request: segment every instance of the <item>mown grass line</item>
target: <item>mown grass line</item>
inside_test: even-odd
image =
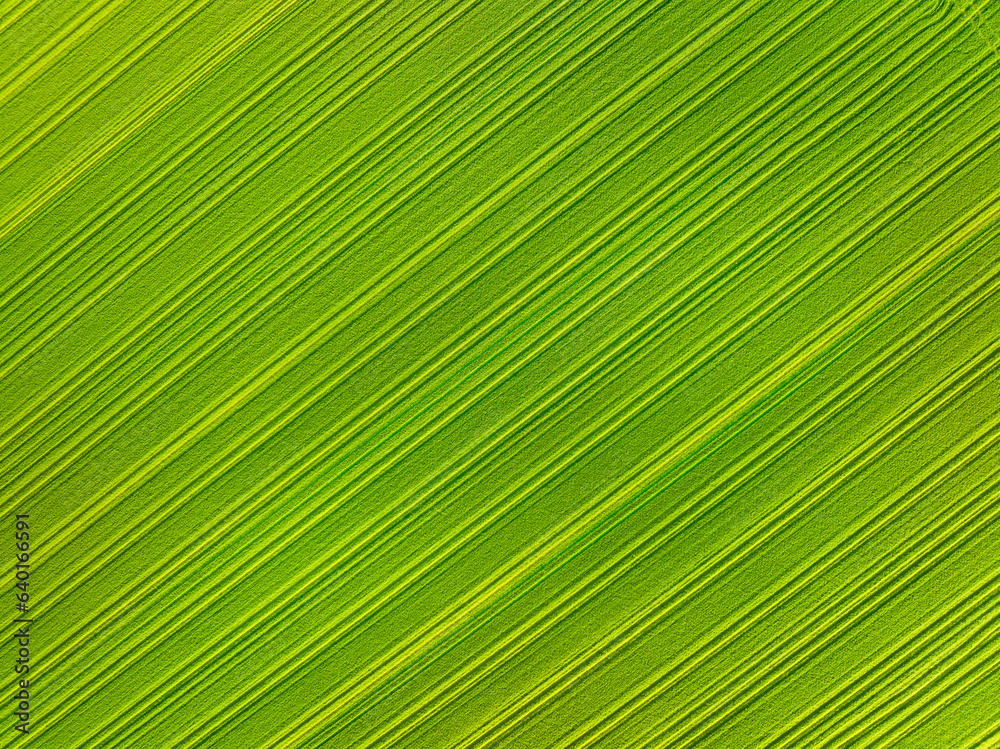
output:
[[[240,173],[236,177],[242,176],[242,182],[233,184],[235,177],[231,176],[226,179],[221,187],[228,188],[228,192],[221,192],[217,189],[208,192],[199,203],[191,207],[184,218],[188,218],[186,224],[175,224],[167,230],[174,232],[165,239],[159,236],[160,245],[158,249],[162,250],[167,243],[181,235],[194,224],[196,220],[218,205],[235,192],[238,187],[246,182],[288,151],[294,143],[304,138],[322,121],[314,118],[304,131],[300,130],[295,134],[298,140],[291,143],[285,143],[282,148],[269,151],[263,160],[259,159],[249,164],[243,164]],[[138,256],[126,270],[120,269],[113,275],[114,283],[111,289],[106,289],[100,294],[91,294],[84,297],[85,303],[83,307],[63,308],[63,316],[68,318],[58,327],[50,322],[40,327],[46,337],[39,341],[37,336],[28,343],[33,343],[34,347],[24,354],[24,346],[12,352],[11,356],[21,353],[21,359],[11,363],[10,357],[5,361],[6,367],[5,373],[10,371],[24,359],[54,337],[88,310],[96,306],[105,296],[127,280],[130,275],[152,259],[156,253],[156,247],[154,251]],[[331,35],[318,35],[296,56],[287,61],[285,65],[279,66],[269,80],[271,87],[260,94],[260,86],[251,93],[259,94],[253,103],[257,103],[268,94],[276,90],[278,85],[287,80],[305,65],[313,61],[317,55],[348,35],[359,25],[378,10],[378,6],[371,6],[367,13],[356,19],[354,23],[346,26],[340,24],[339,33]],[[201,148],[215,140],[208,134],[195,148],[179,152],[183,158],[167,159],[167,174],[199,152]],[[90,239],[102,228],[108,225],[110,219],[105,214],[102,221],[96,229],[91,229],[88,234],[85,231],[93,221],[85,222],[72,237],[83,235],[64,255],[77,248]],[[148,179],[143,182],[145,188],[129,196],[129,200],[118,206],[114,215],[119,215],[158,184],[159,179]],[[213,132],[217,134],[222,128],[237,121],[238,116],[252,105],[246,104],[247,96],[239,103],[244,105],[238,112],[232,112],[232,108],[227,112],[230,116],[223,126],[216,121],[212,123],[215,127]],[[367,57],[354,61],[355,65],[348,69],[348,73],[352,72],[357,66],[366,61],[379,50],[375,50]],[[98,272],[111,264],[121,253],[109,259],[105,257]],[[404,54],[411,54],[417,47],[410,43],[409,47],[404,47]],[[364,85],[360,88],[356,87],[352,90],[352,96],[356,96],[364,91]],[[314,53],[303,62],[297,58],[306,52]],[[348,100],[341,98],[333,100],[343,107]],[[291,64],[297,60],[300,64],[298,69],[289,70]],[[198,209],[202,209],[195,219],[190,219],[190,215]],[[389,61],[390,67],[399,63],[400,57]],[[152,219],[154,227],[160,220],[155,213]],[[433,31],[439,31],[443,26],[439,24]],[[369,77],[366,85],[370,85],[373,79]],[[95,219],[103,214],[94,212]],[[457,16],[453,14],[450,20],[454,20]],[[336,23],[330,28],[338,28]],[[135,236],[140,236],[142,232],[137,232]],[[74,316],[69,318],[72,309]],[[141,228],[150,229],[143,224]],[[398,41],[397,48],[403,43]]]
[[[225,130],[254,107],[259,106],[266,97],[273,94],[293,77],[300,74],[322,54],[328,52],[352,32],[373,13],[383,8],[376,6],[350,26],[335,23],[329,27],[320,28],[300,49],[262,83],[227,110],[228,117],[220,117],[202,129],[198,143],[187,144],[187,149],[175,152],[176,159],[172,162],[169,156],[160,166],[167,166],[167,171],[156,176],[155,169],[132,185],[154,185],[192,157],[199,154],[205,144],[216,143]],[[336,77],[342,66],[330,72],[311,88],[308,93],[314,97],[307,104],[317,100],[316,91],[329,93],[332,84],[342,82],[345,76]],[[270,132],[240,145],[242,149],[231,153],[237,163],[249,152],[255,150],[269,136]],[[377,49],[366,57],[355,61],[348,73],[353,72],[359,65],[373,56]],[[346,101],[333,97],[332,104],[342,107]],[[203,176],[212,179],[215,169],[208,169]],[[325,33],[339,27],[340,33],[333,35]],[[358,95],[361,90],[349,90],[352,96]],[[134,193],[136,189],[127,189],[125,195]],[[122,203],[121,194],[115,203]],[[95,211],[93,215],[101,215],[102,211]],[[345,93],[335,89],[334,93]],[[264,83],[270,84],[266,89]]]
[[[35,314],[30,317],[31,329],[40,329],[40,333],[11,354],[20,354],[20,359],[5,366],[8,371],[37,351],[88,310],[96,306],[173,241],[180,236],[306,137],[334,112],[328,109],[319,116],[313,116],[283,138],[279,148],[267,149],[252,161],[234,159],[228,167],[218,164],[207,170],[204,175],[223,184],[212,189],[205,185],[193,185],[188,192],[201,197],[195,205],[180,204],[188,210],[181,221],[159,231],[163,211],[168,215],[174,201],[169,202],[132,231],[129,240],[125,240],[126,249],[133,246],[132,237],[142,237],[144,242],[154,245],[123,268],[113,269],[112,264],[126,253],[105,253],[85,269],[81,276],[97,267],[78,288],[68,284],[57,292],[63,294],[62,301],[54,295],[47,300],[52,310],[60,310],[59,301],[63,302],[62,315],[66,320],[47,320],[44,315]],[[384,67],[380,70],[370,69],[371,77],[350,91],[350,96],[333,98],[336,109],[341,109],[367,90],[370,85],[418,49],[419,45],[459,18],[459,12],[449,5],[439,9],[431,7],[438,15],[407,31],[418,38],[409,45],[389,34],[383,46],[402,48],[402,56],[385,60],[382,48],[376,47],[365,56],[337,68],[324,85],[316,86],[328,94],[334,83],[338,83],[373,58]],[[307,61],[311,62],[321,52],[353,31],[353,27],[338,29],[336,36],[319,36],[324,45],[314,44]],[[86,285],[106,269],[114,283],[98,293],[97,289],[87,289]],[[87,301],[84,305],[66,306],[65,301],[73,292]],[[300,110],[312,103],[304,96],[298,104]],[[417,18],[430,14],[418,6],[416,10]],[[374,8],[358,20],[356,26],[373,13]],[[235,175],[227,174],[226,168],[238,169]],[[157,182],[147,182],[147,190],[155,187]],[[347,67],[347,72],[338,77],[342,67]],[[444,16],[450,19],[434,26]],[[287,81],[290,74],[280,76]]]
[[[313,113],[296,127],[251,162],[246,162],[243,157],[244,153],[260,149],[262,137],[266,138],[270,136],[270,129],[263,136],[255,135],[251,137],[252,144],[244,144],[236,151],[230,153],[230,163],[228,167],[218,166],[208,170],[204,173],[207,178],[217,180],[221,178],[215,172],[225,173],[226,168],[239,168],[239,172],[234,176],[230,175],[224,179],[220,188],[209,191],[206,184],[191,190],[196,194],[208,192],[197,205],[189,207],[188,214],[201,207],[200,217],[235,193],[237,189],[258,174],[266,167],[276,161],[331,116],[342,109],[367,90],[377,80],[379,75],[389,72],[402,61],[399,57],[389,61],[381,60],[379,54],[381,48],[377,48],[359,60],[353,60],[346,73],[339,75],[342,66],[328,74],[320,81],[313,85],[311,90],[296,103],[296,111],[287,117],[287,121],[294,121],[301,118],[301,114],[304,109],[325,97],[326,101],[320,111]],[[280,80],[266,91],[265,95],[276,90],[278,85],[314,62],[320,53],[328,51],[336,42],[349,34],[354,27],[340,29],[336,36],[317,34],[316,43],[305,47],[305,51],[310,53],[303,59],[292,58],[299,63],[295,69],[286,70],[287,65],[280,68],[271,76]],[[369,70],[369,77],[353,82],[341,90],[334,85],[341,83],[363,63],[373,58],[383,64],[383,68],[377,72],[378,66]],[[316,183],[336,184],[342,181],[345,174],[351,174],[350,170],[345,170],[333,177],[327,171],[325,180],[314,180],[310,187],[314,187]],[[152,222],[150,226],[157,226],[164,218],[155,214],[146,220]],[[278,227],[273,216],[269,221],[261,222],[260,226],[271,226],[271,232]],[[402,48],[405,55],[412,54],[419,45],[411,44]],[[355,167],[351,182],[366,175],[357,171],[358,162],[351,165]],[[143,236],[144,230],[149,230],[145,223],[132,233],[136,236]],[[195,223],[190,219],[180,231],[173,229],[178,236]],[[393,38],[385,42],[385,46],[396,45],[397,49],[403,43]],[[445,23],[433,28],[431,34],[438,33],[449,24]],[[117,282],[121,283],[128,275],[120,272],[116,275]],[[202,140],[201,146],[213,141],[217,138],[205,136]],[[448,8],[437,9],[438,18],[446,14]],[[167,211],[168,216],[173,200],[160,210]],[[453,13],[449,18],[449,23],[455,21],[459,16]],[[232,124],[236,120],[235,115],[228,119],[226,125]],[[154,186],[158,180],[147,180],[147,186]],[[374,7],[358,23],[364,20],[375,11]],[[184,160],[197,153],[198,149],[188,153]],[[213,132],[217,135],[225,130],[216,127]],[[258,104],[261,99],[261,94],[253,104]],[[239,247],[240,243],[232,243],[231,247]],[[240,111],[245,112],[249,105],[245,105]],[[414,34],[420,39],[420,35],[410,30]],[[170,171],[177,165],[170,165]],[[255,233],[251,233],[246,236],[253,237]],[[225,188],[225,192],[220,192],[221,188]],[[92,232],[86,237],[93,237]],[[426,33],[422,40],[426,41]]]
[[[965,589],[960,600],[950,610],[946,609],[938,612],[895,644],[892,650],[876,663],[862,671],[861,676],[876,675],[872,678],[888,678],[903,668],[916,667],[921,662],[917,657],[926,657],[926,653],[921,653],[919,648],[930,650],[943,644],[942,638],[956,638],[958,643],[953,643],[944,655],[953,655],[963,644],[961,637],[964,633],[967,637],[973,617],[987,615],[992,616],[985,624],[994,624],[998,614],[983,603],[992,605],[992,601],[983,601],[982,589],[993,591],[986,583],[996,582],[996,575],[990,575],[986,581],[973,590]],[[640,743],[630,743],[629,749],[653,746],[669,746],[673,738],[661,736],[658,744],[654,737]],[[978,593],[980,600],[963,612],[957,614],[952,610],[972,598]],[[876,671],[876,667],[891,657],[894,661],[890,670]],[[815,738],[805,735],[799,739],[807,742],[798,745],[815,745]],[[939,555],[935,564],[947,561],[947,557]],[[969,533],[962,533],[963,542],[968,540]],[[982,531],[984,526],[979,523],[977,530]],[[984,492],[979,492],[979,500],[983,498]],[[911,582],[909,577],[902,582]],[[948,628],[955,629],[949,634]],[[997,487],[994,480],[992,488]]]
[[[767,688],[789,674],[795,666],[800,665],[809,656],[818,652],[826,645],[825,641],[814,646],[813,650],[798,654],[798,659],[764,682],[754,678],[754,689],[741,692],[741,697],[737,705],[730,705],[731,700],[727,700],[726,710],[708,713],[689,730],[670,734],[657,732],[654,736],[637,745],[637,749],[654,745],[688,747],[703,739],[709,732],[718,728],[751,700]],[[909,582],[915,579],[917,569],[922,571],[924,566],[932,564],[937,558],[923,560],[922,564],[909,570],[910,576],[903,582]],[[855,614],[854,618],[841,623],[841,629],[845,629],[860,620],[860,614]],[[976,530],[981,530],[983,525],[972,526]],[[950,547],[944,552],[945,556],[952,551]],[[965,529],[968,534],[971,529]]]
[[[627,631],[638,623],[642,624],[645,630],[650,628],[660,620],[665,614],[660,601],[659,600],[644,609],[640,615],[634,615],[627,624],[623,629]],[[619,643],[614,643],[615,636],[609,635],[606,642],[602,641],[593,646],[593,650],[602,654],[609,653],[608,649],[613,643],[619,647],[623,647],[629,644],[630,640],[625,640]],[[596,667],[602,660],[588,650],[587,657],[580,656],[578,660],[587,664],[588,668]],[[678,736],[671,736],[665,740],[667,744],[678,741]],[[857,469],[852,466],[847,478],[857,473]],[[655,614],[655,618],[651,620],[645,618]],[[866,467],[867,463],[861,463],[860,469]],[[493,742],[487,742],[481,745],[488,745]],[[844,480],[838,477],[838,482]],[[917,423],[917,427],[923,422]],[[691,594],[685,593],[685,597]],[[683,587],[678,584],[678,588]],[[995,351],[990,353],[995,354]]]

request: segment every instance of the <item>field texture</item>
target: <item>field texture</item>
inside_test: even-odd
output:
[[[4,625],[1,746],[50,748],[557,749],[979,749],[1000,745],[1000,2],[975,0],[0,0],[0,498],[5,578],[0,617],[30,618],[29,675],[15,675],[18,624]],[[28,515],[29,584],[15,588],[15,514]],[[17,730],[18,679],[29,680],[27,737]]]

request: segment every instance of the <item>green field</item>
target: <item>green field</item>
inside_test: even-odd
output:
[[[30,617],[30,675],[16,675],[18,623],[4,630],[1,747],[404,749],[977,749],[1000,746],[1000,8],[998,0],[84,0],[0,0],[0,497],[6,527],[4,617]],[[29,515],[29,583],[16,588],[16,514]],[[30,678],[28,736],[17,730],[19,678]]]

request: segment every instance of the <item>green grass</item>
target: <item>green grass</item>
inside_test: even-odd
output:
[[[1000,6],[990,0],[798,0],[276,1],[0,0],[0,471],[5,517],[32,516],[30,737],[5,728],[3,747],[410,747],[559,749],[881,747],[980,749],[1000,741],[998,629],[1000,314]]]

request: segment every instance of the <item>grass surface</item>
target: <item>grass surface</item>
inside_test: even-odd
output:
[[[30,737],[13,731],[13,681],[0,746],[70,747],[676,749],[695,747],[979,749],[1000,744],[1000,597],[1000,180],[1000,5],[992,0],[358,0],[66,0],[0,0],[0,477],[4,517],[32,516]]]

